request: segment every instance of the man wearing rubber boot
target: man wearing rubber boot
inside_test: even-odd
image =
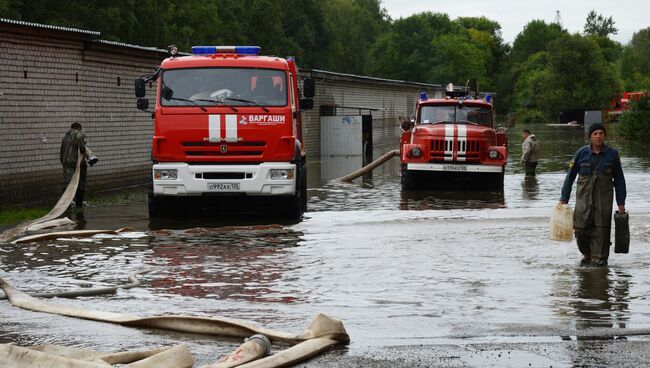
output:
[[[581,266],[606,266],[609,255],[613,196],[614,188],[619,212],[625,213],[626,185],[618,151],[604,144],[606,134],[604,124],[596,123],[589,126],[589,134],[590,144],[577,150],[566,175],[561,193],[560,204],[566,204],[569,200],[573,183],[577,175],[576,203],[573,222],[578,247],[583,256]]]
[[[80,123],[76,122],[71,124],[70,128],[66,133],[62,140],[60,151],[60,161],[63,167],[64,179],[64,183],[67,188],[75,171],[79,154],[86,155],[86,149],[85,135],[82,131],[82,127]],[[74,201],[77,208],[82,208],[86,185],[86,180],[87,166],[86,161],[82,158],[80,165],[80,172],[79,181]]]

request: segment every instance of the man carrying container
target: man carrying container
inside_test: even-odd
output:
[[[562,189],[559,204],[566,204],[569,200],[573,183],[578,176],[573,223],[578,247],[583,256],[580,266],[606,266],[609,255],[613,198],[613,191],[616,190],[616,200],[619,213],[625,213],[626,185],[618,151],[605,144],[606,131],[603,124],[595,123],[588,128],[590,144],[582,147],[577,150],[567,172]]]

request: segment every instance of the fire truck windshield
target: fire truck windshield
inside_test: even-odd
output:
[[[286,77],[286,73],[281,70],[242,68],[195,68],[191,69],[171,69],[163,71],[161,77],[163,89],[160,102],[162,106],[186,106],[190,105],[205,106],[211,106],[217,104],[224,104],[230,106],[286,106],[288,101]]]
[[[492,114],[490,109],[480,107],[476,107],[452,105],[438,105],[434,106],[430,105],[421,106],[418,122],[418,124],[454,123],[464,123],[477,125],[492,126]]]

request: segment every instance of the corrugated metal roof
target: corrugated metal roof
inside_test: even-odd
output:
[[[358,81],[362,80],[371,81],[401,85],[414,85],[436,89],[444,89],[443,85],[400,80],[389,79],[374,77],[350,74],[329,71],[314,69],[301,69],[300,74],[304,75],[304,76],[315,73],[329,76],[335,78],[345,80],[345,79]]]
[[[3,18],[0,18],[0,23],[12,24],[15,25],[45,29],[76,33],[89,35],[94,36],[99,36],[101,32],[66,27],[51,25],[42,24],[22,21]]]
[[[97,43],[102,44],[120,47],[122,47],[140,50],[144,51],[159,52],[166,54],[168,53],[168,50],[154,47],[141,46],[119,42],[103,40],[96,40]],[[191,55],[189,54],[184,54],[187,55]],[[179,55],[181,54],[180,52]]]

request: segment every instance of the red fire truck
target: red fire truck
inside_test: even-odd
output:
[[[647,93],[643,92],[623,92],[610,102],[609,108],[605,111],[606,115],[606,119],[609,121],[617,121],[619,116],[630,109],[630,103],[633,101],[637,101],[641,98]]]
[[[196,202],[207,203],[206,198],[216,196],[219,200],[231,198],[266,201],[275,204],[277,210],[293,218],[300,218],[306,209],[306,178],[305,155],[302,132],[301,111],[313,108],[314,80],[307,77],[300,88],[297,67],[294,59],[260,55],[260,46],[192,46],[192,55],[179,56],[177,48],[170,46],[170,57],[164,60],[152,75],[136,78],[135,87],[138,109],[147,111],[150,102],[145,97],[147,83],[157,80],[157,91],[153,115],[155,128],[152,143],[152,157],[153,163],[149,197],[149,215],[164,215],[179,208],[184,203]]]
[[[490,94],[479,100],[477,91],[472,98],[466,89],[458,90],[449,84],[446,98],[430,99],[426,93],[421,93],[420,98],[416,105],[416,113],[412,122],[402,126],[403,132],[401,136],[400,152],[401,162],[401,180],[403,189],[458,189],[503,190],[504,169],[507,162],[507,141],[505,129],[495,129],[493,118],[493,107]]]

